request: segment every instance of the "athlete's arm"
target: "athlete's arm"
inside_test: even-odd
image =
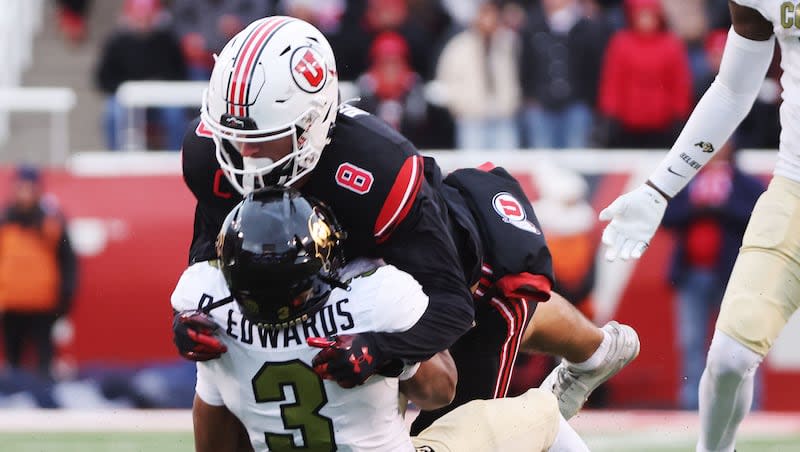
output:
[[[409,379],[400,381],[400,391],[421,410],[434,410],[450,404],[455,396],[457,380],[457,372],[454,361],[447,350],[435,354],[431,359],[421,363],[415,374]]]
[[[722,147],[750,110],[757,96],[772,60],[774,49],[774,40],[772,36],[772,24],[757,11],[729,1],[733,26],[728,36],[719,72],[715,80],[699,102],[672,149],[647,182],[669,199],[686,186],[691,178],[715,155],[715,151]]]
[[[453,241],[443,217],[446,213],[441,211],[442,202],[438,201],[438,194],[427,182],[423,182],[416,199],[405,219],[379,247],[379,252],[385,261],[412,275],[420,284],[429,299],[429,306],[417,323],[410,329],[402,333],[380,334],[375,335],[378,346],[387,355],[404,359],[408,362],[422,362],[438,352],[447,349],[472,326],[474,311],[471,295],[468,290]]]
[[[606,256],[610,261],[619,256],[624,259],[640,257],[647,247],[663,216],[667,201],[681,191],[705,164],[715,155],[715,151],[722,147],[750,110],[758,94],[774,54],[774,40],[771,23],[756,10],[738,4],[731,0],[729,3],[733,26],[729,32],[719,72],[715,80],[698,103],[674,145],[644,185],[621,196],[599,215],[602,221],[612,220],[603,233],[603,243],[609,246]]]
[[[199,396],[195,395],[192,412],[193,418],[195,448],[196,452],[252,452],[253,450],[246,430],[240,421],[224,406],[216,406],[205,403]]]

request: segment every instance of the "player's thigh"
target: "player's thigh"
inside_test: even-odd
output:
[[[800,184],[776,176],[767,190],[760,198],[755,207],[743,239],[742,247],[729,280],[716,327],[759,354],[766,355],[783,327],[800,303],[800,212]]]
[[[558,404],[554,396],[548,391],[538,388],[534,388],[517,397],[487,400],[476,400],[462,406],[439,419],[412,439],[417,451],[450,452],[518,451],[545,451],[552,445],[558,430],[559,420]]]

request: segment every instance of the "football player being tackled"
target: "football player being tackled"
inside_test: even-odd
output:
[[[197,363],[197,385],[193,411],[196,451],[218,452],[246,450],[351,450],[464,452],[507,451],[586,451],[586,445],[561,417],[553,394],[537,387],[516,398],[473,401],[444,416],[412,439],[397,406],[399,390],[420,407],[435,408],[448,404],[454,396],[457,377],[454,363],[446,350],[423,362],[396,370],[379,368],[378,373],[350,390],[319,377],[319,368],[330,365],[317,354],[320,346],[328,350],[331,342],[348,343],[360,332],[400,332],[413,327],[427,307],[428,299],[419,284],[409,275],[376,259],[357,259],[344,264],[341,241],[345,235],[326,206],[288,187],[251,193],[233,209],[224,222],[217,243],[218,259],[196,263],[183,272],[171,299],[175,310],[197,309],[207,313],[227,351],[220,359]],[[354,368],[372,359],[366,352],[348,364]]]
[[[190,264],[215,259],[214,241],[225,217],[247,192],[273,185],[290,185],[330,206],[349,235],[343,247],[346,257],[378,257],[415,277],[430,300],[414,327],[398,332],[359,332],[347,343],[335,342],[319,355],[327,365],[322,375],[346,387],[361,384],[387,362],[417,363],[449,348],[461,375],[454,403],[449,408],[418,417],[417,432],[448,410],[470,400],[505,396],[516,354],[521,347],[565,357],[545,383],[557,395],[561,411],[567,419],[577,412],[593,389],[616,373],[639,353],[638,337],[630,327],[611,322],[600,330],[551,289],[552,273],[550,255],[530,204],[516,181],[501,168],[464,170],[443,179],[434,160],[421,156],[410,142],[376,117],[346,103],[340,103],[335,58],[325,36],[310,24],[292,17],[274,16],[255,21],[232,39],[217,57],[200,115],[188,131],[183,144],[183,177],[197,200]],[[177,312],[174,321],[175,342],[182,356],[195,360],[214,359],[225,350],[204,326],[204,313]],[[509,219],[493,208],[493,199],[520,207]],[[348,365],[353,351],[368,350],[372,360],[355,367]],[[469,288],[475,286],[475,302]]]

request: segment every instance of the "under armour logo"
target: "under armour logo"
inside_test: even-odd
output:
[[[353,366],[353,370],[356,374],[361,372],[361,363],[372,364],[373,358],[369,353],[368,347],[364,346],[361,348],[362,356],[357,356],[352,353],[348,359]]]

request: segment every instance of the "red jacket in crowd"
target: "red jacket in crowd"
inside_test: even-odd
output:
[[[620,31],[612,39],[606,53],[601,80],[598,107],[601,113],[620,122],[624,129],[635,131],[662,131],[674,125],[675,121],[685,119],[690,112],[692,95],[691,75],[686,48],[680,38],[664,28],[660,7],[654,0],[629,0],[627,5],[632,28]],[[658,17],[658,29],[646,32],[636,29],[635,15],[647,8]]]

